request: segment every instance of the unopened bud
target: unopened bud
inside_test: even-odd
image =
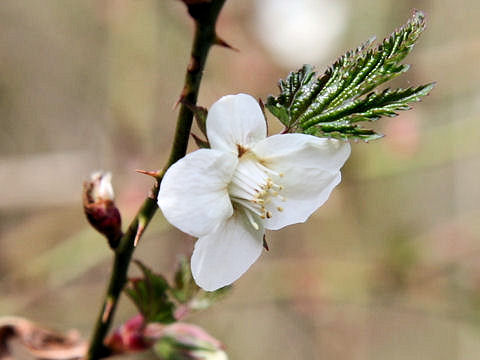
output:
[[[190,324],[178,322],[167,326],[161,327],[160,330],[161,336],[151,336],[157,339],[153,349],[161,359],[168,360],[184,359],[187,360],[228,360],[227,354],[222,350],[223,346],[219,341],[208,334],[200,327]],[[155,332],[152,326],[157,324],[149,324],[145,331],[145,335],[148,336]]]
[[[153,345],[153,341],[144,337],[145,322],[142,315],[136,315],[123,324],[108,337],[105,341],[106,346],[110,349],[113,354],[121,354],[147,350]]]
[[[95,229],[107,237],[107,238],[112,249],[116,247],[122,235],[121,224],[121,216],[119,211],[116,207],[114,201],[114,194],[111,182],[111,173],[96,172],[91,175],[89,180],[85,181],[83,185],[83,201],[84,211],[89,222]]]

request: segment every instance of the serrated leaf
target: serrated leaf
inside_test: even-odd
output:
[[[175,321],[174,315],[175,305],[169,300],[167,292],[171,288],[163,276],[154,273],[139,261],[135,261],[136,265],[139,267],[143,274],[143,278],[134,279],[130,279],[125,290],[126,293],[136,305],[139,311],[144,317],[147,323],[148,322],[171,323]]]
[[[400,63],[411,50],[425,27],[423,12],[415,12],[413,16],[404,26],[397,30],[375,48],[371,47],[375,39],[371,39],[353,51],[348,52],[334,63],[323,75],[319,76],[310,65],[304,65],[300,70],[291,73],[279,83],[280,93],[277,97],[269,96],[266,105],[270,112],[286,126],[285,132],[299,132],[324,137],[333,137],[345,139],[355,139],[372,140],[382,136],[371,130],[363,129],[355,123],[363,121],[372,121],[384,116],[391,117],[397,115],[396,111],[410,109],[409,103],[419,101],[421,97],[427,95],[433,87],[433,83],[414,88],[389,90],[381,92],[369,92],[378,86],[408,70],[408,65]]]

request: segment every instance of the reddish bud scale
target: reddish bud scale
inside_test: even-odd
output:
[[[84,204],[84,211],[89,222],[96,230],[105,235],[113,247],[116,247],[122,235],[121,226],[121,217],[120,213],[113,203],[112,201],[106,201],[89,204]]]
[[[112,249],[117,247],[121,237],[123,234],[121,228],[121,216],[113,200],[113,189],[110,182],[110,174],[96,173],[91,176],[90,181],[85,181],[83,185],[83,203],[84,211],[88,221],[94,228],[108,239],[109,244]]]
[[[144,351],[152,347],[153,342],[145,338],[144,332],[145,326],[144,319],[141,315],[137,315],[129,320],[114,332],[105,342],[108,348],[115,354],[119,354],[133,352]]]

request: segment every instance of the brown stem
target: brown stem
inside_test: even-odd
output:
[[[193,117],[193,112],[183,103],[196,104],[199,89],[209,49],[215,44],[216,36],[215,27],[217,19],[225,0],[213,0],[209,2],[202,2],[195,4],[187,4],[189,13],[195,21],[195,31],[191,54],[190,64],[187,69],[180,105],[175,135],[169,159],[162,172],[158,177],[149,197],[144,202],[115,250],[114,261],[105,297],[95,325],[86,359],[95,360],[108,356],[111,352],[104,344],[104,340],[110,327],[118,301],[120,295],[127,281],[127,272],[135,247],[135,242],[147,226],[158,208],[156,200],[163,175],[170,166],[186,154]]]

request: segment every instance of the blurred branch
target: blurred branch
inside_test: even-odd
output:
[[[169,159],[162,172],[159,173],[149,196],[144,202],[124,235],[115,251],[114,262],[105,298],[96,322],[87,356],[91,360],[109,356],[110,350],[104,346],[104,340],[112,321],[119,297],[127,281],[127,272],[137,241],[147,226],[157,209],[157,204],[156,200],[163,175],[170,166],[186,154],[193,117],[193,113],[186,104],[196,104],[199,89],[209,49],[216,43],[217,36],[215,30],[216,22],[225,0],[211,0],[213,1],[189,4],[185,2],[191,15],[195,22],[195,31],[190,60],[186,73],[184,86],[179,101],[180,107],[174,139]]]

